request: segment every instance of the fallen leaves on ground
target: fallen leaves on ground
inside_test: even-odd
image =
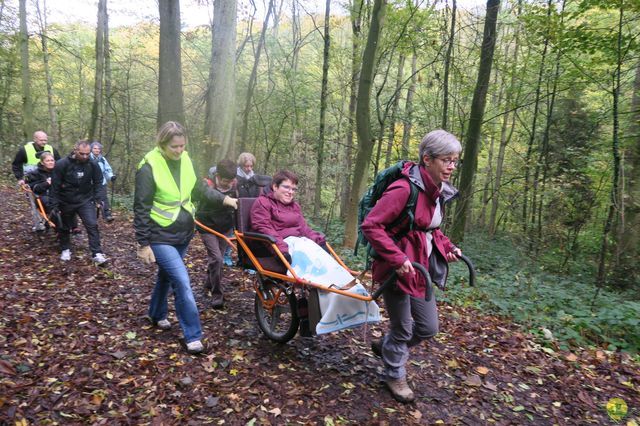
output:
[[[439,304],[441,331],[433,340],[413,349],[407,367],[409,380],[418,398],[415,403],[404,405],[394,401],[379,380],[381,362],[368,349],[372,336],[380,337],[387,323],[313,338],[297,337],[283,346],[263,337],[254,320],[252,276],[236,268],[225,268],[226,310],[209,310],[203,287],[207,257],[198,236],[193,239],[187,260],[209,352],[200,356],[187,355],[179,341],[182,337],[170,303],[172,330],[164,332],[150,326],[145,318],[156,270],[137,261],[131,218],[120,211],[115,222],[100,225],[104,250],[112,261],[102,270],[91,265],[85,235],[75,236],[72,261],[62,265],[58,259],[59,251],[52,232],[40,236],[30,232],[25,202],[14,189],[0,185],[5,210],[0,221],[0,277],[3,293],[0,303],[0,423],[22,424],[221,424],[403,424],[600,424],[609,422],[605,407],[610,398],[621,397],[630,408],[626,420],[637,422],[640,405],[640,376],[638,367],[624,354],[582,349],[568,353],[541,347],[508,320],[445,304]]]

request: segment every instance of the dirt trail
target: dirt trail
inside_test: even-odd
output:
[[[191,245],[188,261],[209,354],[191,357],[181,349],[179,328],[172,312],[173,329],[165,333],[150,327],[144,320],[156,270],[137,261],[131,219],[121,211],[113,224],[100,224],[104,250],[113,262],[103,270],[91,265],[84,235],[74,237],[74,258],[67,264],[61,264],[53,232],[39,237],[30,232],[25,202],[13,188],[0,186],[5,213],[0,217],[0,278],[3,290],[0,307],[0,424],[243,424],[490,424],[613,424],[604,407],[611,398],[621,397],[630,409],[624,420],[640,420],[640,370],[626,356],[588,349],[570,353],[542,349],[514,325],[500,318],[482,315],[476,311],[439,304],[441,333],[431,342],[413,350],[408,367],[409,379],[418,397],[416,402],[405,406],[394,401],[378,380],[382,363],[369,352],[369,339],[379,336],[385,324],[370,327],[366,337],[364,328],[312,338],[296,337],[286,345],[273,344],[261,334],[254,319],[251,276],[235,268],[225,268],[227,299],[225,311],[207,309],[202,284],[206,267],[204,250],[198,236]]]

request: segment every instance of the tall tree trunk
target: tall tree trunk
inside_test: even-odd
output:
[[[205,150],[205,161],[215,162],[234,154],[232,147],[235,112],[235,63],[237,4],[236,0],[215,0],[213,22],[211,30],[212,34],[212,44],[208,93],[207,93],[205,122],[208,138]]]
[[[486,96],[488,89],[496,40],[496,31],[497,17],[501,0],[488,0],[484,29],[478,76],[472,102],[467,135],[465,139],[464,158],[461,175],[460,185],[461,197],[456,204],[456,214],[452,234],[455,241],[462,241],[464,237],[466,221],[471,209],[471,204],[473,193],[473,183],[477,165],[477,158],[481,135],[481,129],[486,101]]]
[[[544,204],[544,197],[546,185],[546,179],[549,168],[549,142],[551,130],[552,120],[561,68],[561,62],[562,50],[557,48],[555,62],[555,69],[550,97],[548,102],[547,117],[542,143],[542,148],[536,166],[535,180],[537,183],[539,170],[537,169],[542,167],[542,190],[539,195],[537,211],[537,216],[532,214],[532,224],[537,223],[537,230],[534,247],[537,255],[541,247],[543,232],[543,219],[542,208]],[[560,12],[560,32],[563,31],[565,0],[562,0]],[[562,45],[562,40],[556,39],[555,44],[559,46]]]
[[[396,79],[396,83],[395,96],[393,102],[389,126],[389,132],[387,146],[385,156],[385,168],[389,167],[391,162],[391,154],[395,139],[395,130],[400,98],[400,93],[403,82],[403,71],[406,58],[404,54],[400,54],[398,62],[398,67]]]
[[[243,121],[240,142],[241,144],[240,151],[244,151],[247,144],[247,138],[249,117],[251,109],[251,105],[253,97],[253,93],[255,88],[262,49],[265,42],[266,34],[270,17],[272,15],[274,7],[274,0],[269,0],[268,8],[261,32],[257,48],[256,47],[255,58],[248,84],[243,115]]]
[[[491,210],[488,227],[488,232],[491,237],[495,236],[497,214],[499,203],[504,162],[507,144],[509,143],[515,127],[515,113],[508,112],[515,103],[517,74],[520,44],[519,41],[521,27],[519,23],[515,26],[514,44],[514,53],[511,61],[510,78],[510,82],[507,91],[505,102],[505,106],[507,111],[503,116],[501,128],[500,144],[496,164],[496,170],[494,188],[494,194],[492,200]],[[521,13],[523,0],[518,0],[516,22],[519,22],[519,17]],[[511,116],[511,126],[508,126],[509,119]],[[504,55],[508,58],[508,50]],[[506,131],[510,128],[509,132]]]
[[[619,223],[619,235],[617,247],[618,254],[617,258],[616,279],[620,286],[640,285],[640,266],[637,261],[640,257],[640,60],[636,68],[631,107],[631,125],[629,130],[630,142],[626,150],[625,159],[627,163],[626,183],[627,191],[624,195],[626,199],[623,218]]]
[[[43,60],[47,91],[47,101],[50,125],[49,133],[49,142],[61,142],[58,125],[57,112],[54,101],[53,83],[49,61],[50,57],[48,49],[47,20],[46,0],[43,0],[43,11],[40,10],[40,2],[36,0],[35,4],[40,28],[41,44],[43,56]]]
[[[494,183],[494,174],[493,163],[496,134],[495,126],[495,122],[490,122],[490,139],[487,162],[484,172],[484,181],[482,194],[481,209],[478,219],[479,226],[485,229],[486,223],[486,213],[488,204],[491,198],[496,197]],[[492,105],[499,105],[502,103],[503,93],[503,87],[500,87],[498,93],[492,93]],[[493,86],[498,87],[498,75],[496,72]]]
[[[183,99],[181,64],[181,52],[180,9],[179,0],[159,0],[160,31],[159,54],[158,110],[157,123],[158,128],[168,121],[177,121],[186,126],[185,119]]]
[[[358,83],[360,76],[360,62],[361,26],[364,0],[354,0],[350,13],[352,29],[351,73],[349,106],[348,109],[348,124],[346,129],[345,166],[343,189],[341,196],[341,219],[346,220],[349,206],[351,190],[352,169],[353,153],[353,138],[355,126],[355,114],[357,102]]]
[[[600,289],[606,283],[607,275],[606,267],[609,248],[609,235],[612,229],[614,223],[617,207],[620,203],[619,182],[621,162],[619,143],[619,117],[618,113],[621,78],[622,56],[622,33],[624,9],[623,8],[623,2],[620,2],[616,52],[617,56],[616,68],[614,72],[613,79],[614,86],[612,90],[612,151],[613,169],[611,194],[607,217],[604,226],[598,264],[598,268],[596,285],[598,289],[594,297],[594,301]]]
[[[551,22],[551,4],[552,0],[548,0],[547,7],[547,26],[545,32],[543,46],[543,51],[541,57],[535,94],[534,108],[531,128],[524,165],[525,170],[523,194],[522,221],[523,232],[527,234],[529,220],[528,201],[530,186],[531,160],[532,158],[537,129],[537,124],[541,92],[544,76],[546,59],[549,41]]]
[[[22,87],[23,125],[23,135],[25,140],[30,140],[32,135],[35,130],[33,120],[33,103],[31,93],[31,84],[29,64],[29,37],[27,23],[26,0],[19,0],[19,6],[20,32],[19,32],[21,64]]]
[[[405,159],[409,158],[410,140],[412,128],[413,106],[413,100],[416,88],[417,78],[417,54],[414,52],[412,60],[411,82],[407,92],[405,107],[405,119],[403,127],[403,133],[401,151],[401,158]]]
[[[315,186],[314,209],[314,218],[319,219],[320,215],[322,194],[323,178],[324,152],[325,138],[325,119],[327,103],[328,89],[328,76],[330,56],[330,8],[331,0],[326,0],[325,11],[324,34],[323,67],[320,100],[320,116],[318,141],[316,149],[317,153],[317,162]]]
[[[117,121],[114,121],[117,117],[113,103],[113,97],[112,74],[110,48],[109,22],[108,17],[108,5],[105,10],[104,37],[104,60],[105,64],[104,77],[104,94],[105,100],[103,116],[102,139],[106,145],[104,154],[108,155],[114,144],[116,137]]]
[[[369,163],[372,155],[374,141],[371,134],[370,125],[370,115],[369,106],[375,69],[374,68],[377,46],[383,28],[386,4],[386,0],[375,0],[371,16],[371,22],[367,39],[362,58],[362,65],[359,82],[356,112],[356,124],[358,139],[358,148],[349,202],[349,207],[346,219],[344,246],[351,247],[355,246],[357,231],[357,208],[359,199],[367,183]]]
[[[291,76],[290,81],[292,96],[293,94],[291,108],[292,112],[291,117],[291,128],[290,146],[294,149],[298,149],[302,132],[300,122],[300,113],[297,98],[297,90],[300,77],[298,72],[300,51],[302,44],[302,39],[300,19],[300,6],[297,0],[291,1],[291,43],[293,47],[291,55]],[[273,143],[272,148],[268,149],[268,155],[271,156],[271,150],[276,149]]]
[[[94,96],[92,108],[91,121],[88,137],[90,141],[101,139],[101,126],[103,98],[104,65],[105,61],[104,50],[104,39],[107,9],[107,0],[98,0],[98,9],[96,35],[95,46],[96,56],[96,60],[94,84]]]
[[[443,83],[443,106],[442,129],[447,130],[448,126],[449,84],[449,78],[451,62],[456,26],[457,4],[456,0],[452,0],[451,20],[451,24],[449,36],[449,41],[445,55]]]

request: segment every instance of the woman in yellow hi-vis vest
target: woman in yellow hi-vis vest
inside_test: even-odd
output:
[[[138,166],[134,199],[134,226],[139,247],[137,253],[138,257],[147,264],[155,262],[159,266],[156,284],[151,298],[148,315],[153,324],[164,330],[171,328],[171,324],[168,319],[168,305],[167,298],[171,286],[175,298],[175,311],[184,335],[187,351],[191,353],[198,353],[203,351],[201,326],[198,311],[191,287],[188,272],[183,260],[194,231],[194,217],[195,209],[191,199],[191,193],[197,181],[193,166],[185,147],[187,141],[185,129],[178,123],[170,121],[164,124],[160,129],[157,136],[157,147],[147,153]]]

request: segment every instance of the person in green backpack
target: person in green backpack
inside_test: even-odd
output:
[[[405,365],[409,356],[409,349],[438,333],[438,320],[435,296],[426,301],[426,283],[424,278],[413,269],[412,262],[417,262],[426,267],[433,278],[430,256],[439,256],[443,263],[456,261],[462,253],[442,232],[439,228],[444,216],[443,206],[458,194],[449,181],[458,163],[461,145],[455,136],[443,130],[436,130],[426,134],[419,147],[419,165],[409,161],[404,164],[401,176],[390,184],[367,215],[361,225],[361,231],[375,253],[372,268],[374,282],[383,282],[394,272],[398,275],[394,285],[382,292],[386,309],[389,316],[389,330],[381,341],[372,343],[373,352],[382,358],[385,369],[385,382],[395,399],[404,403],[413,401],[415,397],[407,382]],[[406,207],[414,187],[418,189],[412,217],[406,214]]]
[[[185,129],[177,122],[169,121],[159,129],[157,137],[157,147],[147,153],[139,164],[136,179],[134,199],[134,223],[136,239],[139,245],[137,252],[138,257],[147,264],[154,263],[158,264],[158,273],[148,312],[149,319],[154,325],[163,330],[171,329],[171,324],[168,318],[168,298],[170,291],[174,294],[176,315],[183,332],[186,348],[189,353],[201,353],[204,349],[202,342],[202,330],[198,310],[191,286],[188,272],[183,259],[194,233],[194,220],[195,208],[191,199],[191,193],[197,182],[195,171],[185,147],[187,141]]]

